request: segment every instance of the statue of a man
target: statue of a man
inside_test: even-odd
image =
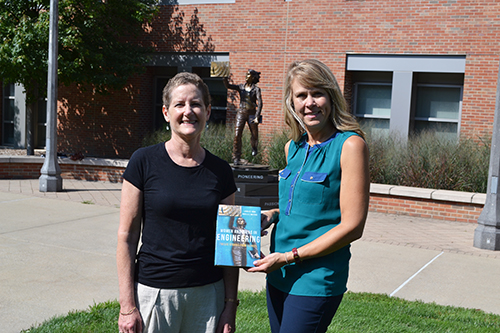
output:
[[[258,126],[262,108],[261,89],[256,85],[260,79],[260,73],[252,69],[249,69],[246,75],[246,83],[237,85],[229,84],[228,79],[224,76],[223,81],[226,88],[238,91],[240,96],[240,105],[236,117],[235,135],[234,139],[232,156],[234,165],[241,165],[242,135],[246,123],[248,123],[251,135],[252,156],[255,156],[258,152]]]

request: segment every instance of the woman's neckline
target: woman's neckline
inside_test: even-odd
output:
[[[163,145],[165,152],[173,163],[181,167],[188,168],[192,168],[200,166],[204,162],[206,155],[206,150],[202,147],[200,145],[198,151],[191,154],[190,152],[186,153],[181,152],[177,152],[175,147],[171,146],[173,143],[169,144],[170,140]],[[190,158],[189,155],[193,155]]]
[[[317,148],[325,146],[327,144],[337,137],[341,132],[337,130],[325,140],[323,141],[312,145],[310,144],[309,143],[307,139],[307,133],[305,134],[304,139],[304,145],[306,145],[310,148]]]

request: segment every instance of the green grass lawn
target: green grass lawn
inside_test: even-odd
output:
[[[417,301],[413,302],[380,294],[360,293],[347,292],[333,321],[328,330],[329,333],[338,332],[432,332],[500,332],[500,316],[486,313],[479,310],[429,304]],[[25,333],[100,333],[117,333],[117,321],[119,309],[119,305],[116,300],[91,306],[87,311],[72,312],[65,316],[52,318],[39,326],[21,331]],[[245,333],[266,333],[270,332],[267,316],[265,291],[256,293],[247,291],[239,292],[241,304],[238,310],[236,327],[238,332]]]

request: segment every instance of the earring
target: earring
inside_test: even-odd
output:
[[[169,131],[170,129],[169,124],[167,121],[166,130]]]

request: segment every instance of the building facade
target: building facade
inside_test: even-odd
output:
[[[165,126],[161,113],[161,90],[170,77],[181,71],[190,71],[199,74],[209,86],[213,99],[213,121],[232,124],[239,98],[226,91],[220,78],[210,78],[211,61],[229,61],[233,83],[243,83],[248,68],[261,72],[260,86],[263,100],[263,123],[259,126],[263,143],[284,126],[281,105],[282,86],[287,66],[294,60],[316,58],[326,63],[334,72],[353,112],[370,135],[385,135],[390,132],[398,132],[403,138],[423,130],[434,131],[447,138],[466,137],[476,139],[491,136],[494,114],[500,55],[500,3],[495,0],[476,1],[456,0],[403,0],[399,1],[351,0],[256,0],[164,0],[159,15],[145,33],[143,41],[156,49],[144,73],[133,78],[124,89],[103,96],[74,87],[61,87],[59,91],[58,130],[58,151],[66,153],[80,152],[90,156],[128,158],[148,133]],[[21,97],[16,86],[3,85],[1,109],[2,119],[1,145],[22,147],[25,122]],[[43,132],[43,116],[36,119],[37,131]],[[42,148],[44,140],[37,137],[35,145]]]

